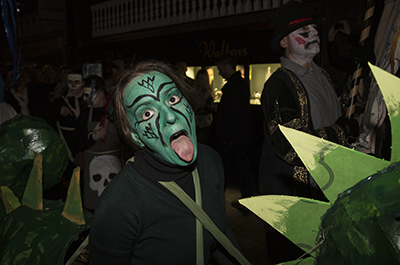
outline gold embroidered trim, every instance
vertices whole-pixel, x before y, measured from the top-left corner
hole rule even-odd
[[[278,122],[274,119],[272,120],[268,123],[268,130],[271,136],[278,128]]]
[[[301,120],[300,124],[305,127],[308,127],[309,121],[308,100],[306,95],[305,88],[300,80],[295,74],[290,71],[286,69],[282,68],[282,69],[289,77],[294,84],[297,91],[297,94],[299,102],[301,114]]]
[[[319,129],[316,130],[319,136],[324,139],[328,139],[328,136],[326,130],[323,128]]]
[[[285,156],[284,159],[287,163],[291,163],[297,156],[297,153],[293,150],[295,149],[291,149]]]
[[[346,139],[345,134],[343,130],[340,126],[335,124],[335,125],[332,126],[332,127],[335,131],[337,135],[338,139],[338,143],[342,145],[346,146]]]
[[[293,83],[297,91],[296,91],[300,108],[301,116],[299,118],[292,120],[287,123],[283,124],[284,126],[295,129],[299,129],[303,127],[307,128],[309,123],[308,100],[306,94],[305,89],[299,78],[289,70],[282,68],[277,69],[283,71],[290,79]],[[271,135],[278,129],[278,124],[282,124],[281,118],[279,114],[279,103],[277,98],[275,101],[275,110],[277,114],[274,119],[271,120],[268,124],[268,130]]]
[[[283,124],[286,128],[287,127],[299,130],[300,129],[303,127],[304,127],[304,120],[300,118],[296,118],[298,119],[294,119],[288,122]],[[273,134],[278,128],[279,123],[274,119],[275,120],[271,120],[268,124],[268,129],[270,134]]]
[[[307,184],[308,182],[308,172],[306,168],[302,166],[295,166],[294,169],[294,174],[293,176],[295,181],[301,182]]]

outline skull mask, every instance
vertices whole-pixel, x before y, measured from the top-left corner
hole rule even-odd
[[[73,74],[68,74],[67,79],[67,85],[69,89],[70,92],[75,94],[76,93],[80,93],[83,84],[82,79],[82,75],[80,74],[75,74],[71,73]]]
[[[116,156],[112,155],[102,155],[94,157],[90,164],[89,169],[90,180],[89,181],[89,186],[93,191],[97,191],[99,197],[100,196],[108,184],[121,169],[121,162]]]

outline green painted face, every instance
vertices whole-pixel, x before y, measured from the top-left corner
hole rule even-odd
[[[172,164],[182,166],[190,165],[197,158],[197,144],[194,112],[173,81],[167,76],[159,72],[152,72],[141,76],[133,80],[127,87],[124,93],[124,102],[128,118],[132,125],[133,130],[131,134],[136,143],[142,146],[146,146],[151,150],[159,157]]]

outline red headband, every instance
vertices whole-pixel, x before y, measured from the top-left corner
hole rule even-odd
[[[304,18],[300,19],[293,21],[288,24],[288,26],[292,26],[291,25],[306,21],[313,19],[311,18]]]

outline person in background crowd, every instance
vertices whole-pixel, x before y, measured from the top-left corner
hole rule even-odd
[[[194,87],[196,91],[197,101],[195,109],[196,118],[197,136],[198,141],[204,144],[208,144],[208,137],[213,119],[213,114],[216,110],[216,105],[214,104],[213,91],[211,87],[208,72],[204,69],[200,69],[197,73],[194,82]]]
[[[15,84],[13,77],[13,73],[14,72],[10,71],[7,73],[7,77],[4,84],[5,95],[4,96],[5,101],[12,106],[15,111],[19,114],[30,116],[32,111],[31,112],[32,107],[30,95],[27,84],[30,82],[29,78],[23,70],[21,74]]]
[[[75,163],[80,165],[83,172],[84,185],[83,188],[84,207],[89,210],[94,210],[98,199],[106,187],[121,168],[121,143],[114,124],[112,103],[110,97],[106,91],[106,86],[102,78],[96,75],[90,75],[85,80],[83,88],[83,99],[87,107],[82,110],[77,122],[74,134],[76,147],[78,151],[84,153],[84,161],[75,161]]]
[[[250,97],[250,89],[248,84],[242,77],[240,71],[236,71],[236,60],[231,56],[223,56],[217,63],[219,74],[228,82],[221,88],[222,96],[217,108],[216,117],[214,120],[215,132],[216,150],[220,153],[224,167],[226,186],[235,179],[232,177],[236,171],[239,178],[239,183],[241,194],[241,198],[251,197],[253,195],[252,188],[252,175],[247,153],[251,135]],[[236,200],[232,205],[241,209],[240,205]]]
[[[264,85],[261,101],[264,118],[264,143],[260,162],[259,181],[260,194],[292,195],[322,200],[326,200],[322,192],[300,160],[296,153],[278,127],[278,124],[295,129],[344,145],[348,137],[356,136],[358,132],[358,124],[356,120],[344,118],[339,100],[329,76],[326,71],[318,66],[313,60],[320,50],[320,41],[316,24],[318,19],[310,16],[301,3],[294,0],[285,4],[277,10],[275,22],[275,34],[270,45],[274,51],[282,54],[281,61],[281,68],[274,72]],[[287,239],[267,225],[266,233],[269,262],[273,264],[296,259],[304,253]]]
[[[105,78],[104,78],[107,89],[108,90],[115,86],[121,73],[125,68],[125,64],[122,60],[118,59],[117,59],[107,66],[106,65],[105,74]]]
[[[0,74],[0,125],[4,122],[12,118],[17,115],[17,113],[11,105],[10,105],[5,101],[4,100],[4,82],[2,77]]]
[[[183,61],[180,61],[175,64],[175,68],[177,72],[178,75],[183,79],[191,86],[193,87],[194,83],[194,79],[193,79],[186,74],[187,70],[187,63]]]
[[[82,86],[83,84],[82,75],[79,71],[75,71],[68,74],[67,79],[68,91],[52,102],[46,119],[51,126],[57,131],[60,137],[64,142],[68,152],[69,160],[69,164],[64,176],[71,177],[73,169],[76,165],[74,162],[75,160],[75,156],[79,154],[75,144],[75,137],[74,133],[78,117],[85,105],[84,104],[82,94]]]
[[[374,45],[372,38],[368,38],[364,41],[364,45],[360,45],[360,37],[351,30],[349,23],[345,20],[340,21],[335,23],[329,28],[328,35],[327,49],[329,61],[332,66],[346,74],[345,87],[349,92],[353,88],[354,84],[353,75],[357,68],[357,64],[360,64],[361,74],[359,78],[360,82],[356,99],[354,116],[360,119],[360,115],[364,114],[365,107],[369,92],[369,88],[371,83],[371,79],[369,75],[370,71],[368,64],[368,62],[375,64],[375,55],[373,49]],[[347,41],[350,48],[347,48],[347,52],[342,52],[343,46],[339,47],[336,41],[337,36],[339,35],[343,36]]]
[[[45,119],[48,114],[50,107],[50,103],[53,97],[53,92],[56,85],[58,81],[56,68],[53,65],[47,64],[42,69],[40,77],[39,82],[34,85],[29,87],[30,101],[30,105],[31,115]]]
[[[61,65],[58,69],[58,73],[57,71],[58,77],[58,82],[54,88],[52,95],[52,101],[64,94],[68,89],[67,82],[67,78],[68,74],[70,71],[65,65]]]

